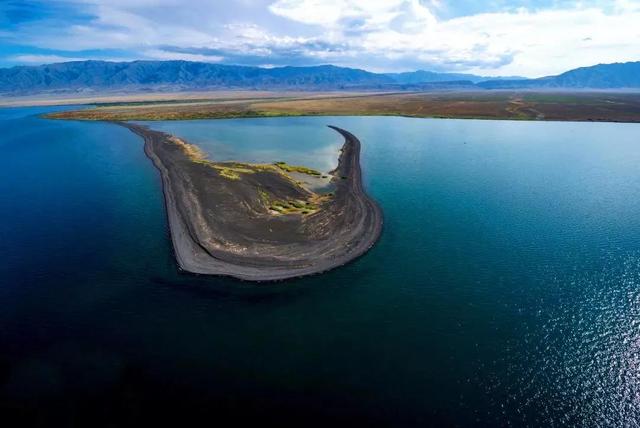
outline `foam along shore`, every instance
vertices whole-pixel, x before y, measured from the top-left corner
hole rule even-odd
[[[360,141],[348,131],[330,126],[345,137],[337,168],[332,172],[334,192],[326,195],[316,193],[308,189],[276,165],[251,164],[209,161],[198,148],[166,133],[155,131],[141,125],[119,122],[143,138],[145,152],[160,172],[172,241],[177,261],[181,269],[190,273],[228,276],[251,281],[272,281],[320,273],[342,265],[360,256],[370,249],[380,236],[383,221],[381,209],[363,190],[360,162]]]

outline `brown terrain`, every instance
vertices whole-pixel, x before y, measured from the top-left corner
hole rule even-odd
[[[146,153],[161,173],[166,206],[174,249],[178,263],[183,270],[199,274],[225,275],[252,281],[278,280],[322,272],[344,264],[366,252],[377,240],[381,232],[382,216],[379,206],[363,191],[359,160],[360,142],[354,135],[342,129],[332,128],[346,137],[337,168],[332,172],[333,192],[329,194],[318,194],[306,188],[287,173],[293,170],[308,174],[318,174],[308,168],[279,164],[254,164],[208,161],[198,148],[168,134],[151,130],[143,126],[126,123],[120,123],[144,139]]]
[[[158,120],[289,116],[316,115],[394,115],[414,117],[469,118],[492,119],[640,122],[640,93],[606,92],[551,92],[479,91],[472,92],[389,93],[385,94],[292,93],[286,94],[252,93],[242,92],[241,96],[215,99],[185,99],[149,100],[138,102],[111,103],[88,109],[50,114],[54,118],[97,120]]]

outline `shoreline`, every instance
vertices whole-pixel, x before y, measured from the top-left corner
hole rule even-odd
[[[281,188],[283,192],[302,192],[276,173],[261,170],[239,180],[221,179],[207,169],[198,168],[200,162],[185,161],[184,155],[172,147],[172,136],[130,123],[116,122],[143,138],[145,153],[160,173],[168,222],[175,256],[180,270],[196,274],[226,276],[249,281],[276,281],[321,273],[346,264],[367,252],[375,243],[381,234],[383,221],[381,208],[364,192],[360,162],[360,142],[351,132],[330,126],[345,138],[335,173],[336,189],[331,201],[324,203],[319,212],[307,216],[293,215],[274,217],[255,213],[260,207],[254,207],[248,212],[234,199],[216,204],[216,197],[203,198],[204,190],[216,187],[235,189],[238,194],[246,194],[248,189],[260,193],[262,189]],[[229,225],[241,225],[243,232],[235,235],[227,230]],[[265,236],[265,230],[274,231],[277,225],[279,237]],[[224,236],[215,235],[216,228]]]
[[[158,122],[171,121],[229,120],[254,119],[285,118],[335,117],[392,117],[414,119],[466,120],[513,122],[566,123],[610,123],[633,124],[640,123],[640,117],[632,119],[571,118],[548,118],[507,116],[459,115],[451,115],[433,114],[425,115],[398,113],[359,112],[353,113],[337,113],[333,112],[319,113],[289,113],[267,114],[243,114],[224,116],[219,116],[177,117],[173,118],[167,117],[154,118],[138,117],[112,119],[108,118],[88,118],[71,115],[65,117],[64,112],[59,115],[49,113],[42,116],[46,119],[53,120],[74,120],[92,122],[103,122],[124,123],[124,121]]]
[[[500,91],[493,92],[420,92],[306,97],[282,99],[237,99],[232,102],[212,101],[190,104],[166,104],[149,102],[138,105],[105,105],[81,110],[50,113],[45,117],[64,119],[124,121],[182,120],[329,116],[389,116],[421,118],[536,121],[640,123],[640,93],[580,92],[572,93],[548,92]]]

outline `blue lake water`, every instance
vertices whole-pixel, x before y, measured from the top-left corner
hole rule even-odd
[[[177,273],[168,234],[158,174],[143,153],[141,139],[113,124],[42,120],[38,115],[56,108],[0,108],[0,411],[37,425],[113,426],[123,423],[165,422],[199,414],[212,423],[227,418],[303,426],[350,423],[361,426],[488,425],[629,425],[640,419],[640,125],[417,119],[384,117],[288,118],[162,123],[153,125],[204,146],[217,159],[241,156],[253,161],[289,160],[319,168],[341,142],[325,124],[341,126],[361,137],[365,185],[385,211],[385,227],[381,240],[366,256],[344,267],[319,276],[270,285],[255,285],[222,278],[194,277]]]
[[[270,163],[281,161],[294,165],[303,165],[324,172],[328,172],[336,167],[340,149],[343,143],[342,137],[334,131],[325,126],[326,122],[319,121],[315,118],[300,118],[287,124],[287,130],[283,132],[282,122],[260,119],[243,119],[242,126],[238,126],[237,121],[229,120],[165,121],[140,122],[154,129],[178,136],[200,147],[215,161],[235,161],[257,163]]]

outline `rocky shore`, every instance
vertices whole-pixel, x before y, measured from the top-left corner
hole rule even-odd
[[[304,187],[276,165],[250,164],[208,161],[198,148],[168,134],[151,130],[144,126],[128,123],[118,123],[144,138],[144,150],[161,174],[166,207],[176,260],[182,270],[198,274],[223,275],[251,281],[272,281],[320,273],[345,264],[365,253],[379,238],[382,227],[382,213],[379,207],[363,190],[360,162],[360,142],[354,135],[343,129],[331,127],[345,137],[336,171],[332,171],[334,191],[329,195],[317,194]]]

